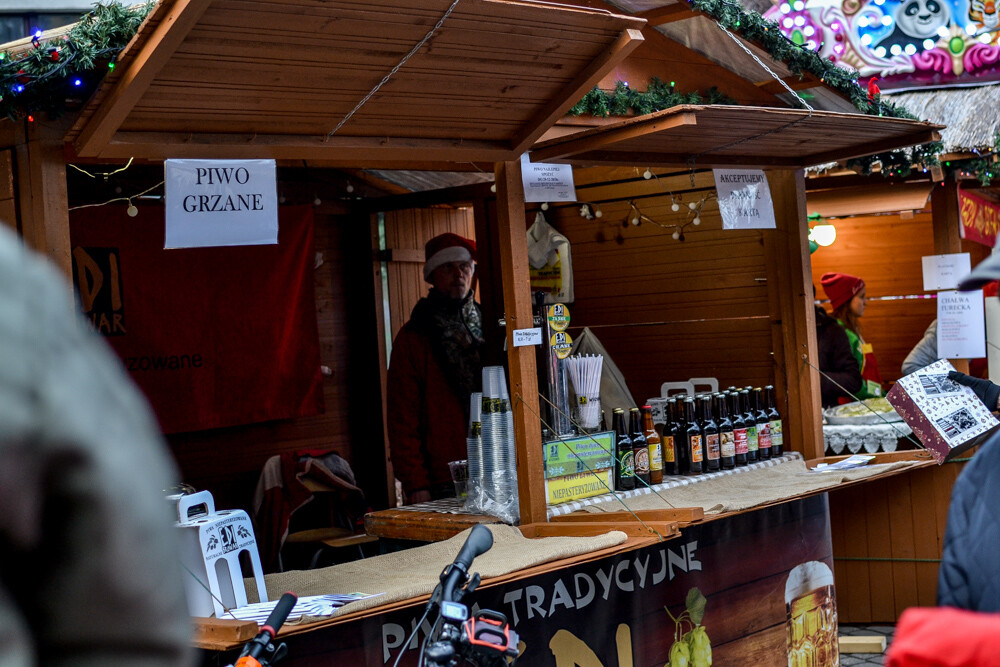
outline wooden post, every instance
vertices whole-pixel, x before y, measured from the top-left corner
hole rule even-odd
[[[543,472],[543,459],[535,350],[533,346],[513,347],[513,330],[533,327],[533,310],[530,290],[523,191],[520,162],[496,163],[495,176],[497,192],[498,241],[502,276],[511,398],[514,415],[516,454],[521,524],[546,522],[547,511]]]
[[[960,219],[957,194],[958,184],[953,175],[949,176],[944,184],[936,183],[931,194],[932,222],[935,254],[952,254],[962,252],[962,242],[960,234]],[[969,361],[965,359],[951,359],[951,363],[959,372],[969,373]]]
[[[768,284],[775,341],[774,356],[784,370],[784,382],[788,408],[784,421],[784,448],[801,452],[806,459],[822,457],[825,450],[822,431],[820,380],[818,370],[818,356],[810,253],[808,245],[808,225],[803,171],[776,170],[767,172],[777,224],[777,230],[763,232],[768,262]]]
[[[394,508],[398,500],[396,494],[394,470],[391,461],[387,423],[387,379],[388,357],[386,346],[386,338],[385,305],[383,299],[382,263],[378,257],[380,248],[379,219],[380,213],[370,214],[369,221],[371,233],[372,279],[372,292],[374,304],[379,370],[380,401],[383,451],[381,457],[385,472],[387,507]]]
[[[66,163],[63,152],[61,123],[51,126],[37,122],[26,123],[26,143],[17,147],[22,237],[27,246],[47,256],[68,279],[72,280],[72,265],[68,216],[68,199],[66,173]]]

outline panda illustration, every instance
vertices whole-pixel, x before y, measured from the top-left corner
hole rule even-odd
[[[928,38],[936,40],[939,27],[950,25],[950,10],[946,0],[904,0],[896,9],[894,16],[895,27],[893,31],[878,42],[877,46],[881,46],[889,49],[895,45],[904,47],[908,44],[918,44]]]

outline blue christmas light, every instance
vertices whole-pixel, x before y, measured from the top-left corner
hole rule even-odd
[[[74,86],[78,86],[82,85],[82,80],[78,78],[76,78],[75,80],[74,78],[73,84]]]

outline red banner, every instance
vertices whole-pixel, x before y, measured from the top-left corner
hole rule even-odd
[[[961,237],[991,247],[995,246],[998,229],[1000,225],[1000,205],[994,202],[969,193],[960,188],[957,190],[961,225]]]
[[[279,213],[279,244],[273,245],[164,250],[164,223],[162,206],[140,206],[138,217],[129,218],[124,207],[89,208],[70,212],[74,283],[85,314],[121,357],[127,370],[151,402],[164,432],[180,432],[316,414],[324,411],[313,279],[313,218],[311,207],[283,207]]]

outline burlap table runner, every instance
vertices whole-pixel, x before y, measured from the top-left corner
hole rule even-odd
[[[664,509],[672,507],[702,507],[706,514],[744,510],[760,505],[834,487],[844,482],[862,479],[890,471],[914,466],[918,462],[906,461],[866,466],[862,468],[836,472],[808,472],[803,459],[785,461],[777,466],[745,471],[738,475],[716,477],[702,481],[693,476],[691,484],[620,500],[613,499],[583,507],[587,512],[622,512],[626,506],[633,511]]]
[[[380,595],[350,603],[338,611],[346,614],[432,593],[445,566],[453,562],[469,533],[471,528],[445,541],[316,570],[295,571],[265,575],[265,583],[270,599],[275,600],[285,591],[292,591],[300,596],[360,592]],[[499,524],[485,526],[493,532],[494,544],[489,551],[475,559],[470,571],[479,573],[483,579],[497,577],[550,561],[588,553],[621,544],[627,539],[624,533],[615,531],[599,536],[582,538],[562,537],[527,539],[514,527]],[[255,579],[244,579],[249,602],[256,602],[258,597]]]

